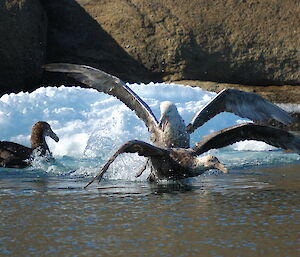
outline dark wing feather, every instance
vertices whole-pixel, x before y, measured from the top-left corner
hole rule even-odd
[[[30,157],[32,153],[33,149],[22,145],[20,144],[8,141],[0,141],[0,151],[7,151],[15,155],[19,155],[20,158],[24,158],[25,159]]]
[[[196,145],[193,149],[196,155],[199,155],[210,150],[224,147],[240,141],[249,140],[253,140],[262,141],[270,145],[287,150],[290,150],[299,154],[300,154],[300,138],[286,131],[277,128],[254,124],[252,123],[248,123],[230,127],[211,134],[206,137]]]
[[[33,149],[13,142],[4,141],[0,141],[0,165],[1,167],[14,168],[23,168],[29,165],[29,162]]]
[[[100,181],[103,175],[107,170],[111,164],[120,154],[125,153],[137,153],[141,156],[148,157],[168,157],[170,152],[168,150],[157,147],[142,141],[136,140],[131,140],[126,143],[120,147],[118,151],[109,159],[100,171],[97,176],[92,179],[84,188],[86,188],[97,179]]]
[[[286,125],[292,123],[293,121],[292,117],[286,112],[277,106],[271,103],[260,96],[253,93],[245,92],[239,90],[233,89],[224,89],[197,113],[187,127],[187,131],[191,133],[210,119],[216,115],[222,112],[230,112],[235,114],[241,117],[249,119],[256,122],[259,121],[265,121],[272,118]]]
[[[149,106],[120,79],[95,68],[83,65],[72,64],[62,63],[51,63],[43,66],[47,71],[58,72],[63,72],[68,73],[69,76],[85,84],[90,87],[95,89],[99,91],[113,96],[117,98],[123,102],[127,106],[134,111],[139,118],[144,121],[150,132],[153,133],[157,130],[158,121],[152,112]]]

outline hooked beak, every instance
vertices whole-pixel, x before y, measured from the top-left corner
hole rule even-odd
[[[219,170],[223,172],[224,173],[228,173],[228,169],[226,168],[225,167],[222,163],[219,162],[215,164],[214,167]]]
[[[46,132],[48,132],[47,135],[48,136],[52,138],[55,142],[58,142],[59,141],[59,137],[50,129]]]

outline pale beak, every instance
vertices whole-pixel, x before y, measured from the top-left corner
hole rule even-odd
[[[219,162],[215,164],[214,167],[219,170],[223,172],[224,173],[228,173],[228,169],[226,168],[225,167],[222,163]]]

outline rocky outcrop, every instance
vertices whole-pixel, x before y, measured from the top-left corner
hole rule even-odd
[[[177,0],[116,0],[112,1],[84,0],[43,0],[49,16],[49,34],[48,61],[71,61],[79,63],[87,63],[117,75],[126,80],[144,81],[151,80],[176,80],[189,79],[232,83],[264,85],[269,84],[300,84],[300,23],[299,19],[300,11],[299,0],[226,0],[191,0],[187,1]]]
[[[67,62],[83,64],[87,64],[118,76],[127,81],[140,81],[161,80],[156,74],[145,67],[139,60],[135,60],[133,55],[126,51],[126,46],[120,45],[112,36],[109,31],[104,30],[101,23],[98,23],[88,11],[78,4],[90,1],[60,0],[40,0],[47,11],[49,25],[48,30],[47,62]],[[63,77],[57,74],[56,79],[54,74],[45,74],[44,81],[52,83],[61,83],[62,81],[67,84]],[[91,1],[95,4],[93,10],[102,9],[102,6],[105,6],[105,1]]]
[[[266,99],[274,103],[283,103],[285,104],[290,103],[294,103],[299,104],[300,98],[300,87],[298,86],[287,85],[277,86],[263,86],[249,85],[231,84],[225,83],[209,82],[186,80],[176,81],[174,83],[185,85],[193,87],[198,87],[204,90],[215,92],[217,93],[226,88],[232,88],[242,90],[248,92],[252,92],[260,95]]]
[[[18,92],[22,90],[26,91],[31,90],[38,86],[38,82],[43,72],[41,66],[45,62],[46,42],[46,31],[47,25],[45,13],[38,0],[0,0],[0,56],[0,93]]]
[[[22,90],[31,90],[37,87],[42,72],[41,65],[45,62],[68,62],[92,65],[120,77],[126,81],[144,82],[166,80],[196,80],[257,85],[284,84],[300,85],[300,5],[298,0],[216,0],[212,1],[204,0],[101,0],[1,0],[0,5],[0,77],[0,93],[15,92]],[[44,74],[40,83],[64,83],[64,77],[58,77],[53,80],[53,74]],[[48,23],[47,42],[46,37],[47,18]]]

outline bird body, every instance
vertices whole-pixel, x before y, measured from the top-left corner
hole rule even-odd
[[[58,143],[59,139],[55,133],[52,130],[49,124],[46,122],[39,121],[32,127],[31,140],[31,147],[27,147],[20,144],[14,142],[4,141],[0,141],[0,167],[13,168],[24,168],[30,165],[31,161],[32,161],[33,157],[37,155],[42,156],[48,155],[50,158],[51,153],[45,139],[46,136],[49,136]]]
[[[170,149],[169,159],[155,158],[151,158],[152,169],[150,175],[148,179],[151,181],[156,181],[164,179],[167,180],[175,180],[187,178],[191,177],[195,177],[202,174],[206,171],[210,169],[218,169],[224,173],[228,172],[224,165],[214,156],[210,155],[199,157],[195,155],[193,149],[175,148]]]
[[[190,145],[190,134],[186,130],[186,126],[183,119],[179,114],[177,108],[173,102],[166,101],[161,103],[160,107],[161,113],[161,117],[159,122],[159,126],[160,130],[159,137],[154,139],[153,143],[157,146],[168,148],[188,148]]]
[[[90,87],[118,98],[128,107],[135,112],[138,117],[143,120],[151,135],[150,139],[154,145],[138,140],[132,140],[122,145],[116,153],[108,160],[99,173],[87,186],[96,179],[100,180],[110,165],[120,153],[135,153],[148,158],[146,165],[150,167],[149,180],[172,179],[178,179],[197,176],[209,169],[218,169],[226,173],[227,169],[213,156],[197,157],[210,150],[226,146],[242,140],[250,139],[263,141],[274,146],[300,153],[300,139],[286,131],[271,127],[248,123],[230,127],[207,136],[192,148],[190,148],[190,134],[220,112],[231,112],[242,117],[250,119],[255,122],[266,122],[270,117],[284,124],[289,124],[294,121],[289,114],[277,106],[269,102],[256,94],[233,89],[225,89],[218,94],[198,112],[194,116],[190,123],[186,126],[175,105],[169,101],[161,103],[161,115],[159,123],[148,105],[123,82],[118,78],[97,69],[88,66],[63,63],[54,63],[43,66],[47,71],[58,72],[65,72],[71,77]],[[144,167],[136,176],[140,176],[146,168]]]

